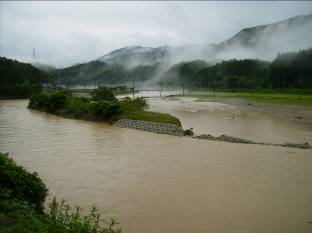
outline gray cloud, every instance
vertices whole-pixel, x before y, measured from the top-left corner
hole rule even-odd
[[[64,66],[97,58],[115,49],[126,46],[133,45],[156,47],[164,45],[173,46],[180,46],[190,44],[202,44],[217,43],[231,37],[243,28],[270,23],[281,20],[300,14],[308,14],[312,12],[312,2],[270,2],[264,1],[256,2],[142,2],[29,2],[0,2],[0,55],[24,61],[32,61],[32,48],[36,48],[37,56],[37,61],[51,64]]]

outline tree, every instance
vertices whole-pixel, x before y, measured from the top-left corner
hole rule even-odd
[[[110,101],[116,100],[115,96],[112,89],[103,86],[96,89],[95,89],[91,92],[92,100],[97,101],[103,100]]]

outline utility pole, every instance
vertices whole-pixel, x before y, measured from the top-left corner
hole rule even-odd
[[[299,86],[298,99],[300,102],[301,98],[302,91],[303,85],[302,86],[303,82],[301,79],[302,78],[299,78]]]
[[[32,55],[34,63],[35,62],[36,56],[35,48],[33,48]]]
[[[134,101],[134,91],[135,93],[134,86],[134,77],[133,75],[132,84],[132,95]]]
[[[160,84],[160,97],[162,97],[162,91],[163,83],[163,79]]]
[[[213,86],[214,98],[216,95],[216,77],[214,77],[214,82]]]
[[[185,92],[185,87],[184,82],[182,86],[183,90],[183,97]]]

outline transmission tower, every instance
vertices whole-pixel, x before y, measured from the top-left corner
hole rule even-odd
[[[36,58],[36,52],[34,47],[32,52],[33,60],[34,62]]]

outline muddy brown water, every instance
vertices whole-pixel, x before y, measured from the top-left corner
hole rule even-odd
[[[32,171],[37,171],[49,187],[50,195],[65,199],[71,203],[79,203],[85,209],[96,203],[103,215],[117,217],[124,232],[131,233],[150,232],[174,233],[205,232],[224,233],[229,232],[252,233],[310,233],[312,229],[312,189],[312,157],[311,150],[306,150],[256,145],[248,145],[200,140],[170,136],[119,128],[100,123],[68,119],[26,109],[27,100],[0,101],[0,150],[8,153],[20,164]]]
[[[281,117],[276,116],[280,109],[271,106],[253,105],[249,106],[247,101],[236,99],[228,103],[226,98],[219,102],[215,102],[213,98],[201,102],[199,98],[184,97],[167,98],[152,98],[148,100],[151,110],[161,112],[168,113],[178,117],[181,121],[183,128],[193,128],[196,134],[210,134],[214,136],[219,136],[223,134],[259,142],[276,143],[308,143],[312,144],[312,109],[304,109],[304,114],[304,120],[295,119],[296,114],[302,116],[303,111],[299,112],[298,109],[288,109],[287,117],[284,112],[280,113]],[[309,122],[304,124],[300,121]],[[293,110],[291,115],[288,113]]]

